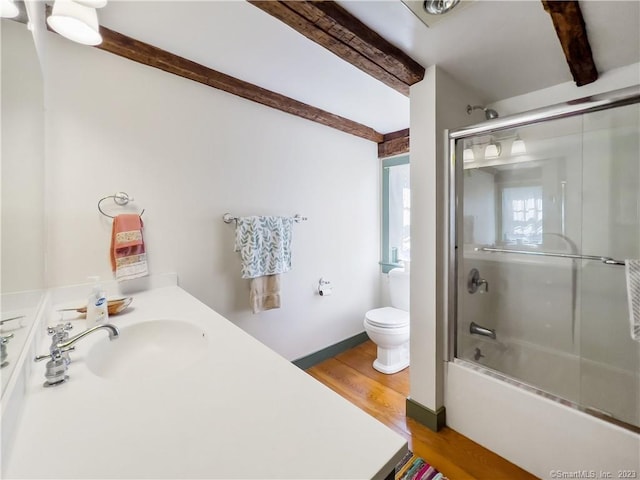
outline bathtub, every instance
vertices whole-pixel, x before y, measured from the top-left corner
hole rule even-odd
[[[605,478],[604,472],[612,473],[610,478],[621,478],[624,470],[633,471],[640,478],[640,374],[640,344],[630,339],[627,322],[623,271],[595,262],[584,262],[555,258],[534,258],[515,255],[480,254],[466,256],[459,273],[458,294],[457,344],[454,353],[445,364],[445,400],[447,425],[541,478]],[[489,284],[489,292],[469,294],[466,287],[466,274],[475,267]],[[469,333],[471,321],[495,331],[496,339]],[[602,472],[601,477],[562,477],[562,472],[584,471]]]
[[[459,363],[486,375],[505,381],[531,392],[559,402],[564,405],[597,415],[614,422],[618,421],[632,425],[640,425],[640,371],[627,370],[581,357],[577,355],[547,348],[515,339],[494,340],[467,334],[459,334],[460,347],[462,351],[472,353],[469,359],[455,359]],[[636,387],[630,392],[629,385]]]
[[[563,478],[621,478],[630,471],[626,479],[640,476],[640,435],[629,430],[537,393],[531,389],[505,381],[462,360],[445,362],[445,390],[446,422],[448,426],[542,479]]]

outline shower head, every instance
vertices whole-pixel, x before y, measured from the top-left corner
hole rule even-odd
[[[493,119],[498,118],[499,115],[497,111],[492,109],[486,108],[484,110],[486,119]]]
[[[483,110],[485,114],[485,118],[488,120],[498,118],[499,115],[498,112],[492,109],[478,105],[473,106],[471,105],[467,105],[467,113],[470,115],[473,111],[474,110],[478,109]]]

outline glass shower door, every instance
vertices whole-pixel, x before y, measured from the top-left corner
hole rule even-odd
[[[583,177],[582,232],[584,253],[602,255],[618,259],[640,259],[640,106],[636,104],[584,115],[583,136]],[[605,265],[601,262],[584,262],[582,267],[580,340],[581,350],[580,380],[582,405],[590,410],[640,427],[640,342],[632,340],[629,317],[625,273],[625,267]]]
[[[580,185],[582,180],[582,120],[575,117],[464,139],[462,146],[464,162],[460,167],[463,193],[461,227],[462,252],[458,249],[458,275],[457,356],[518,380],[537,389],[577,402],[580,396],[579,371],[579,342],[575,341],[579,311],[578,295],[580,276],[579,260],[561,255],[578,255],[582,251],[581,188],[569,189],[567,185]]]
[[[457,270],[456,357],[482,367],[487,372],[573,406],[629,425],[640,426],[640,343],[631,339],[624,266],[602,262],[601,256],[622,260],[640,257],[640,106],[637,104],[471,136],[456,140],[457,174]]]

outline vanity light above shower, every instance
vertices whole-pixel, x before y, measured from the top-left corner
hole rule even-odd
[[[508,130],[504,131],[496,130],[492,135],[476,137],[465,141],[463,147],[463,161],[466,165],[476,161],[482,162],[482,166],[488,166],[482,160],[491,160],[503,158],[516,157],[527,153],[527,148],[525,142],[521,137],[517,130]],[[485,120],[490,121],[499,118],[499,114],[496,110],[480,105],[467,105],[467,114],[470,115],[477,110],[484,112]],[[474,167],[465,165],[465,169]],[[506,152],[511,152],[507,156]]]
[[[463,156],[464,168],[477,168],[481,166],[488,166],[496,164],[512,163],[520,159],[517,158],[527,154],[527,147],[525,142],[519,133],[511,131],[502,133],[498,132],[491,136],[478,137],[464,141],[463,152]]]

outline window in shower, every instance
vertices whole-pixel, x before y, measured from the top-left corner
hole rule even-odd
[[[502,198],[502,206],[501,239],[505,244],[514,245],[542,245],[543,225],[543,191],[542,186],[520,186],[518,187],[506,187],[501,190]]]

